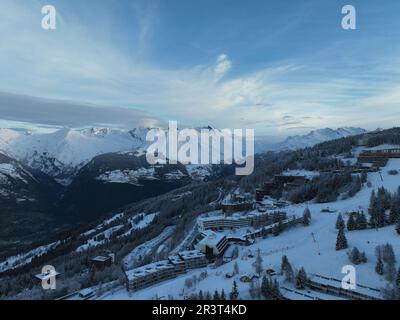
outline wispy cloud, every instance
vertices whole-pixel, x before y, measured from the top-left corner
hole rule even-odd
[[[159,21],[157,6],[133,6],[132,15],[137,18],[136,37],[131,41],[136,54],[131,55],[114,44],[101,38],[93,30],[89,31],[74,19],[71,12],[60,11],[61,19],[55,32],[44,31],[40,27],[40,2],[2,0],[0,4],[1,15],[8,14],[0,19],[0,38],[8,44],[0,47],[0,74],[0,91],[13,93],[0,95],[1,116],[8,114],[9,119],[54,124],[79,125],[85,122],[121,124],[126,125],[139,119],[177,120],[184,123],[195,125],[209,124],[216,127],[253,127],[260,133],[284,134],[285,129],[299,130],[303,128],[350,125],[378,126],[377,114],[386,119],[396,112],[400,98],[398,88],[387,79],[400,79],[399,74],[394,67],[394,54],[382,56],[372,63],[368,71],[353,57],[346,61],[323,61],[321,52],[306,59],[299,57],[267,63],[256,69],[233,72],[245,62],[234,59],[235,53],[223,49],[208,55],[210,61],[179,67],[164,66],[145,58]],[[334,46],[325,49],[323,55],[330,57],[336,55],[338,49]],[[40,103],[23,95],[45,98]],[[181,49],[171,47],[179,58]],[[23,109],[21,101],[32,107]],[[355,69],[346,69],[353,64]],[[58,101],[77,101],[72,103]]]

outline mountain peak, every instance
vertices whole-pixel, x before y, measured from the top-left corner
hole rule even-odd
[[[294,150],[303,148],[307,147],[311,147],[319,143],[326,141],[333,140],[349,136],[361,134],[368,132],[365,129],[352,127],[344,127],[342,128],[333,129],[331,128],[326,128],[314,130],[305,135],[300,135],[290,136],[285,140],[277,145],[276,149],[280,151],[285,150]]]

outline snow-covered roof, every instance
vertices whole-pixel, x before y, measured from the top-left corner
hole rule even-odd
[[[204,237],[198,244],[200,245],[203,244],[209,246],[217,246],[226,236],[222,234],[213,232],[214,231],[209,230],[206,230],[202,232],[202,233]]]
[[[91,288],[84,288],[86,289],[81,289],[83,290],[79,291],[79,295],[83,296],[83,297],[93,294],[94,290]]]
[[[112,257],[108,256],[97,256],[91,259],[93,261],[100,262],[104,262],[110,259]]]
[[[45,280],[50,278],[51,277],[55,277],[59,275],[60,275],[60,273],[56,271],[51,271],[48,273],[40,273],[35,275],[36,278],[40,280]]]
[[[179,256],[184,260],[192,259],[197,258],[202,258],[206,256],[199,250],[191,250],[189,251],[183,251],[178,253]]]
[[[174,268],[173,264],[168,260],[165,260],[161,261],[150,264],[137,268],[127,271],[126,274],[128,280],[132,280],[137,279],[149,274],[157,272],[161,270],[164,270]]]

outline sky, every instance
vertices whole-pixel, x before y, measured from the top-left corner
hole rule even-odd
[[[247,0],[100,0],[0,0],[0,125],[14,127],[19,124],[35,127],[62,126],[76,127],[89,126],[106,126],[126,128],[163,125],[172,119],[185,126],[210,126],[220,128],[253,128],[259,136],[281,137],[307,132],[316,128],[351,126],[373,129],[396,126],[400,117],[400,34],[400,1],[354,0]],[[45,30],[41,28],[42,6],[52,4],[57,10],[57,30]],[[341,26],[343,6],[349,4],[356,7],[357,30],[344,30]]]

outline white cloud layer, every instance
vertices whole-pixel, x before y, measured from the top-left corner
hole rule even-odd
[[[60,13],[57,30],[53,32],[45,31],[40,28],[40,2],[1,0],[0,12],[8,17],[0,17],[0,37],[5,44],[0,49],[0,91],[13,93],[0,95],[0,113],[9,119],[53,124],[78,125],[85,121],[126,125],[141,120],[154,123],[154,119],[173,120],[194,125],[210,125],[222,128],[254,128],[261,134],[283,134],[289,130],[297,131],[317,127],[350,125],[379,126],[386,120],[371,122],[378,114],[388,121],[397,111],[399,99],[398,88],[390,88],[380,84],[379,79],[393,73],[393,61],[384,64],[367,79],[351,74],[338,74],[334,68],[295,61],[285,61],[251,72],[230,76],[234,66],[229,56],[234,53],[220,53],[212,63],[177,69],[165,68],[143,61],[142,56],[146,50],[146,43],[156,19],[152,14],[138,23],[142,26],[137,43],[138,56],[129,56],[89,32]],[[42,106],[26,95],[51,99],[42,101]],[[61,100],[76,101],[76,103],[56,102]],[[25,107],[18,103],[21,99],[25,101]]]

